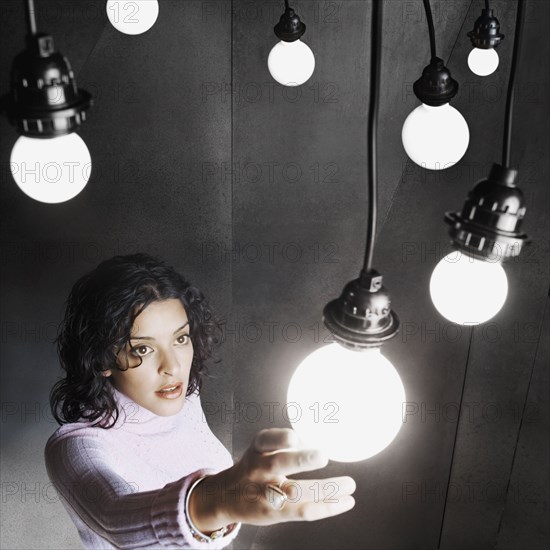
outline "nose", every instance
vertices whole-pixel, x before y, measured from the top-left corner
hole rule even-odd
[[[183,358],[177,354],[174,350],[170,349],[162,353],[159,369],[162,373],[173,375],[175,375],[182,370],[183,364]]]

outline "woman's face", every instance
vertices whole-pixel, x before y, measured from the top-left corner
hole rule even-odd
[[[184,406],[193,356],[193,345],[190,338],[190,329],[185,309],[179,299],[169,299],[150,303],[135,319],[131,334],[130,344],[118,354],[118,362],[124,369],[127,363],[130,367],[138,365],[141,357],[142,361],[140,366],[122,371],[115,369],[104,371],[104,376],[112,376],[115,388],[141,406],[160,416],[170,416],[178,413]],[[159,393],[160,388],[176,386],[181,385],[175,393]]]

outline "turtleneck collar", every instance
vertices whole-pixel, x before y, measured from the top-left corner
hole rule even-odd
[[[181,422],[182,416],[187,413],[189,402],[189,397],[185,397],[185,403],[180,412],[174,415],[168,416],[159,416],[146,408],[138,404],[117,389],[113,387],[113,394],[117,402],[117,406],[119,413],[119,417],[112,429],[121,429],[125,431],[139,434],[167,432],[173,430],[178,423]]]

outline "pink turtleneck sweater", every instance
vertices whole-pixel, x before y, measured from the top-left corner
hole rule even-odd
[[[238,535],[240,524],[230,533],[209,543],[197,541],[192,535],[185,518],[184,507],[186,492],[195,480],[203,475],[216,473],[234,465],[231,455],[209,428],[202,410],[200,398],[196,393],[187,397],[182,410],[176,415],[165,417],[157,415],[135,403],[119,391],[114,389],[120,415],[114,427],[109,429],[94,427],[87,421],[61,425],[49,439],[45,448],[45,462],[48,475],[78,531],[84,547],[89,549],[136,548],[191,548],[218,549],[226,546]]]

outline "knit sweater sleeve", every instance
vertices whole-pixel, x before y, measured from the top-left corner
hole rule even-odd
[[[84,437],[70,437],[48,442],[45,449],[45,462],[48,475],[60,496],[89,528],[118,548],[126,549],[159,547],[170,547],[216,549],[225,547],[236,537],[240,529],[240,524],[228,535],[210,542],[200,542],[193,537],[185,518],[184,507],[187,491],[195,480],[202,476],[217,473],[213,468],[199,469],[157,490],[141,491],[139,487],[118,475],[108,463],[103,442],[100,438],[88,435]]]

